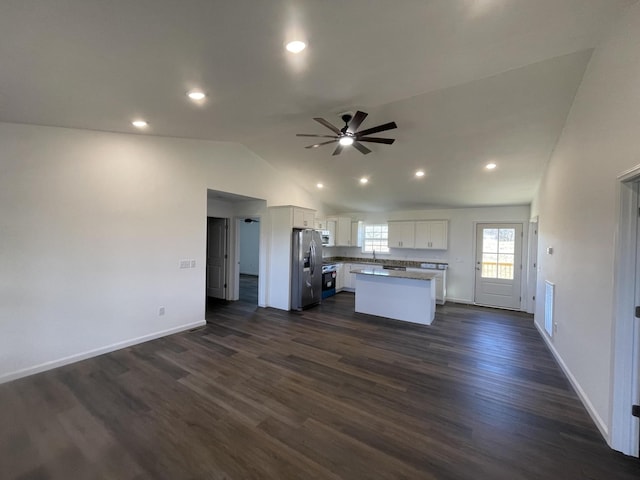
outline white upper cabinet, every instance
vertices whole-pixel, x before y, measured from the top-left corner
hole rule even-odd
[[[331,217],[326,219],[327,221],[329,230],[331,230],[331,222],[335,223],[334,242],[334,246],[352,246],[356,245],[352,243],[352,219],[349,217]]]
[[[390,248],[415,248],[415,221],[390,221],[388,224],[388,244]]]
[[[431,221],[419,221],[415,222],[415,248],[420,249],[437,249],[446,250],[448,242],[448,224],[447,220],[435,220]]]
[[[293,228],[315,228],[315,211],[301,208],[297,207],[293,207]]]
[[[351,223],[351,241],[350,245],[353,246],[362,247],[363,239],[363,231],[364,225],[362,221],[356,221]]]
[[[388,243],[390,248],[432,249],[446,250],[448,242],[448,220],[426,220],[424,221],[388,221],[389,231]]]

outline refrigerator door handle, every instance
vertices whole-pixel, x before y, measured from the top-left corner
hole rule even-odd
[[[310,272],[311,276],[313,276],[315,271],[316,263],[316,255],[315,242],[311,241],[310,246]]]

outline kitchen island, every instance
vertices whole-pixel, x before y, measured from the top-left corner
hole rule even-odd
[[[436,273],[389,270],[374,267],[351,270],[356,275],[355,302],[355,312],[362,313],[415,323],[428,325],[432,323],[435,317],[435,281]]]

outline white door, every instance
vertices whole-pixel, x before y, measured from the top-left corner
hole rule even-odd
[[[632,357],[631,366],[631,388],[632,396],[631,400],[632,408],[632,416],[627,417],[631,423],[630,428],[631,436],[633,445],[631,455],[640,457],[640,356],[640,221],[636,219],[637,223],[636,230],[636,254],[635,277],[635,316],[632,329],[633,333],[633,338],[631,352]],[[640,194],[638,197],[638,211],[640,214]],[[636,193],[640,188],[636,185]]]
[[[522,224],[477,224],[476,241],[476,266],[475,303],[495,307],[514,309],[521,309],[521,278],[522,266],[521,262],[522,234],[523,228]]]
[[[227,234],[227,220],[223,218],[218,218],[208,217],[207,232],[207,296],[215,298],[225,299],[226,281]]]

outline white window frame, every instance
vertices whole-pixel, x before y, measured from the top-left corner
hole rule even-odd
[[[365,224],[363,227],[362,250],[363,253],[371,253],[375,252],[377,254],[387,255],[391,253],[388,244],[388,223],[373,223],[371,224]],[[367,237],[367,229],[376,228],[380,228],[383,227],[386,232],[386,245],[382,245],[373,246],[371,244],[373,241],[378,240],[373,237]],[[385,233],[381,231],[380,233]]]

